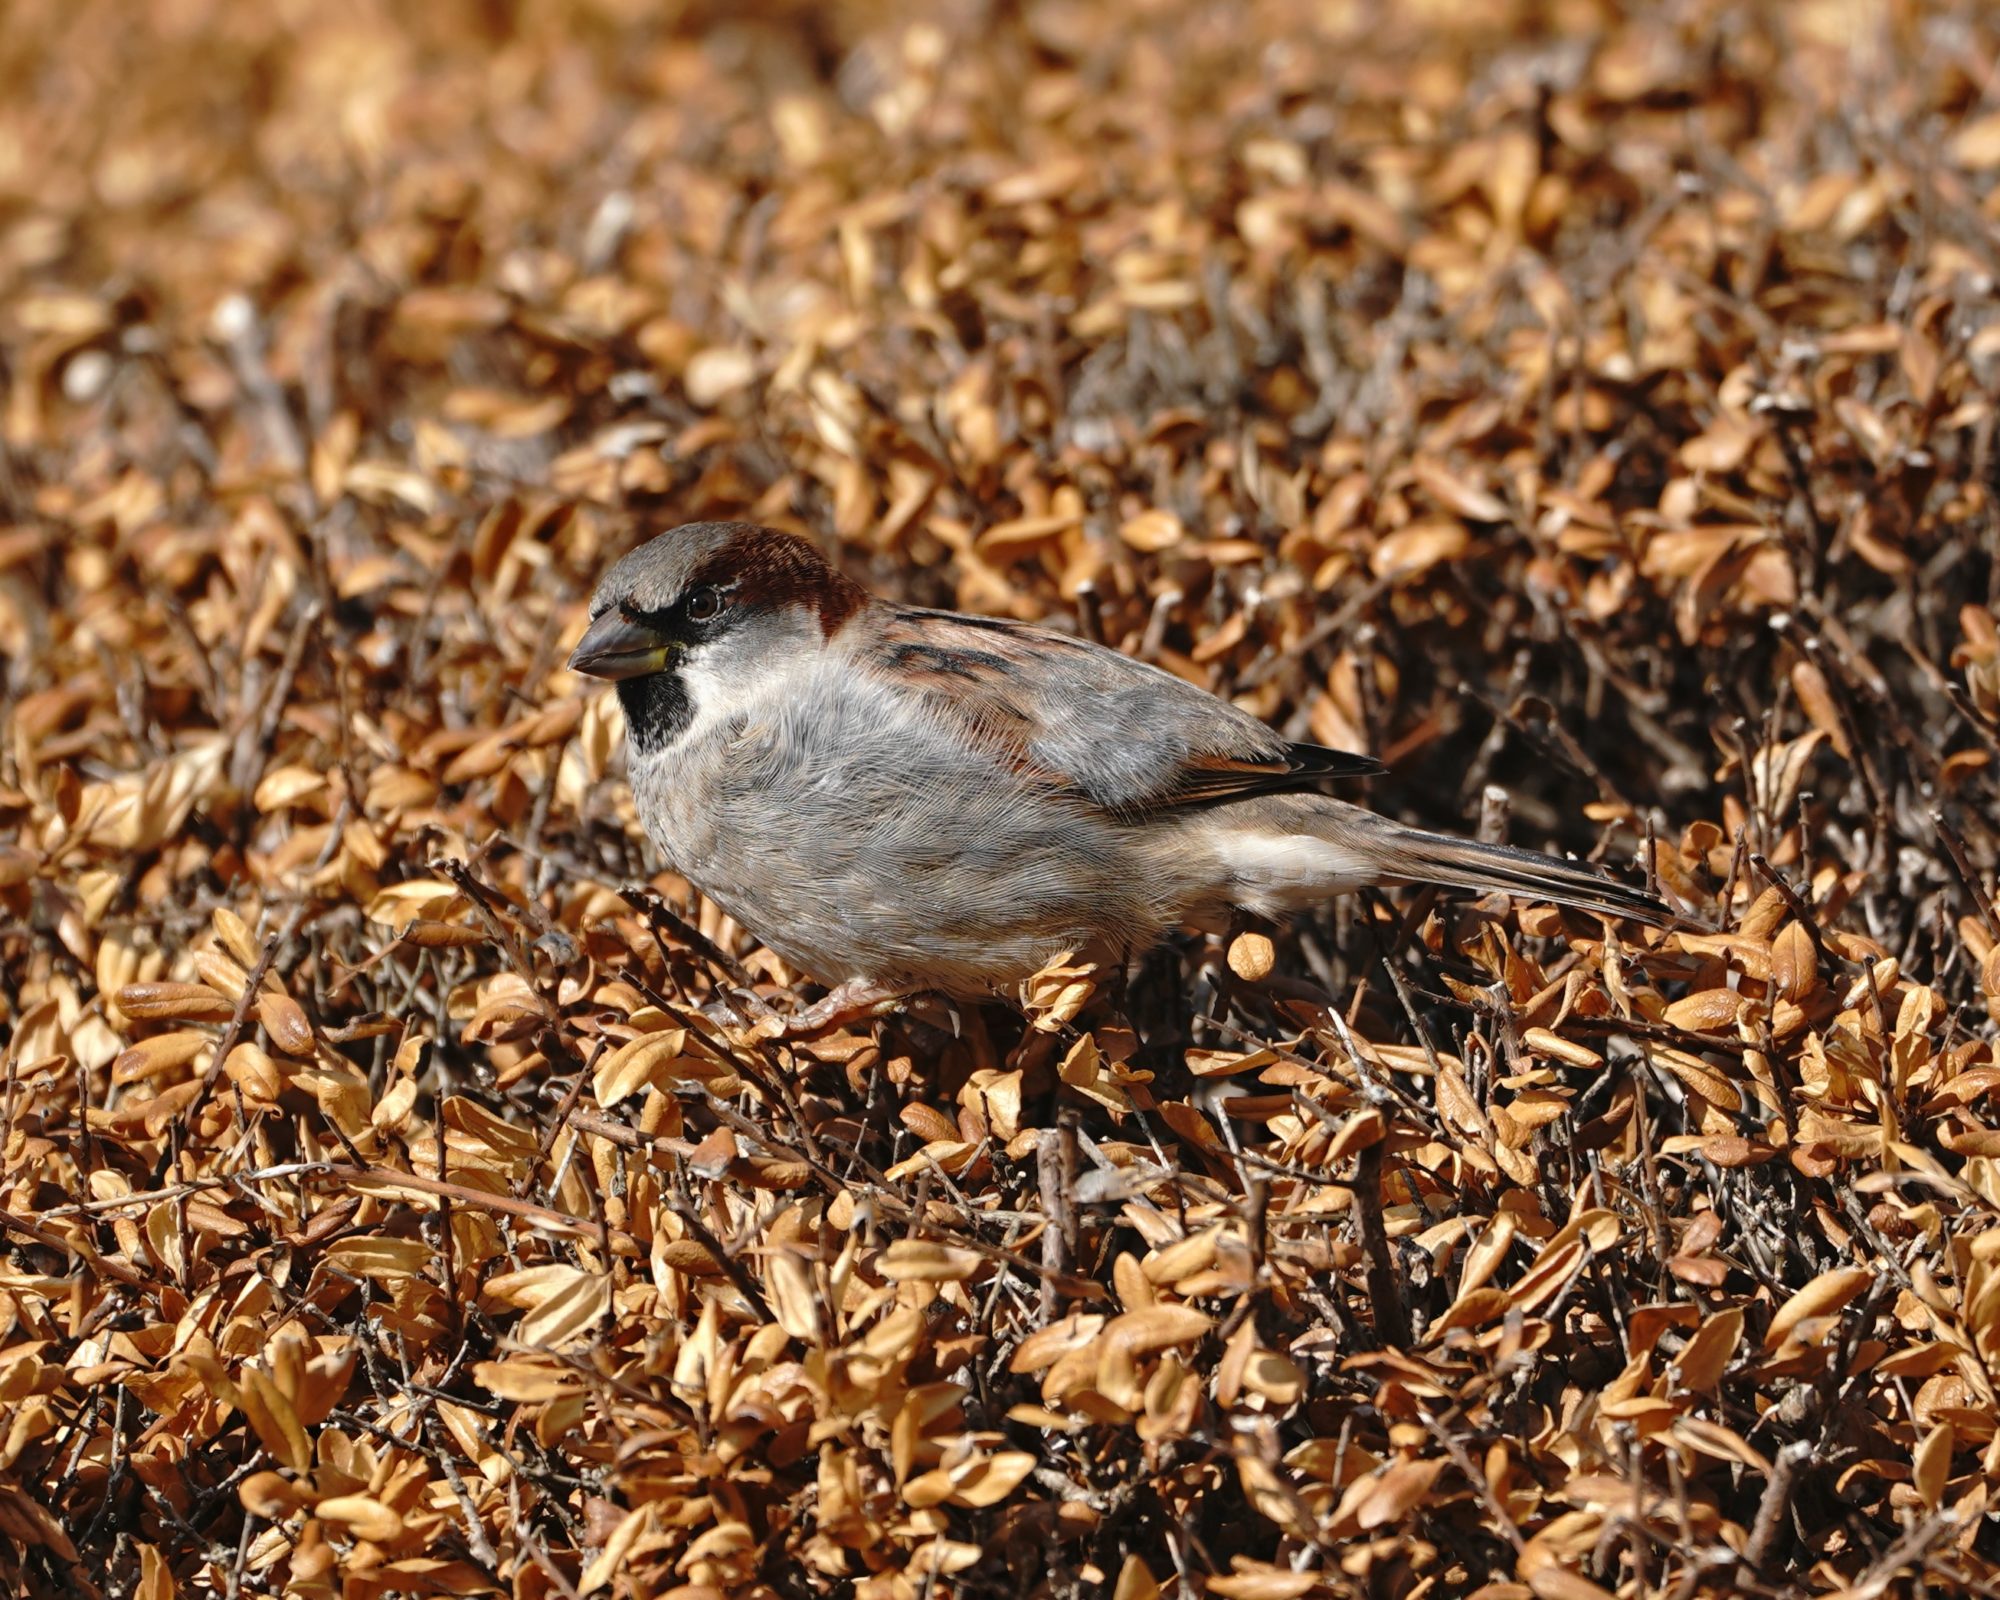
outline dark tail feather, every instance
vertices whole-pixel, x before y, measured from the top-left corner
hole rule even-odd
[[[1399,826],[1384,844],[1385,865],[1396,876],[1410,881],[1509,893],[1609,916],[1624,916],[1662,927],[1676,921],[1675,913],[1657,895],[1612,879],[1596,868],[1532,852]]]

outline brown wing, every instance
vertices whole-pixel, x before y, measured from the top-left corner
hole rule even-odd
[[[1106,809],[1135,816],[1304,788],[1384,770],[1370,757],[1284,740],[1260,720],[1161,669],[1067,636],[993,618],[904,609],[890,613],[871,642],[871,666],[899,687],[922,698],[936,713],[961,719],[1018,772],[1029,773]]]

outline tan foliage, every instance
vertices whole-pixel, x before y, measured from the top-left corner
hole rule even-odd
[[[711,1596],[1338,1596],[1969,1592],[1991,1587],[2000,1327],[2000,581],[1995,568],[1994,16],[1981,6],[1665,4],[964,6],[74,6],[23,0],[0,36],[0,1589],[42,1597]],[[855,574],[907,598],[1071,626],[1226,695],[1295,736],[1375,752],[1394,774],[1364,798],[1412,820],[1639,863],[1690,916],[1670,933],[1613,928],[1546,906],[1374,896],[1290,930],[1194,935],[1135,973],[1056,962],[1015,996],[780,1047],[757,1019],[805,987],[641,844],[621,780],[621,711],[562,670],[595,576],[645,531],[703,516],[754,517],[819,536]]]

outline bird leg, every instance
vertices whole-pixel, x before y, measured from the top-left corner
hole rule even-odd
[[[820,1000],[787,1016],[771,1012],[757,1020],[752,1033],[763,1038],[795,1039],[807,1037],[852,1023],[886,1015],[900,1006],[914,991],[909,987],[884,984],[872,979],[858,978],[843,981]]]

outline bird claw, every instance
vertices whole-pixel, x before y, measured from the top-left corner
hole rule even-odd
[[[778,1013],[758,1002],[762,1014],[754,1019],[749,1034],[755,1040],[791,1040],[808,1038],[857,1021],[871,1020],[899,1009],[911,991],[859,979],[841,983],[819,1001],[789,1015]]]
[[[782,1021],[782,1014],[775,1011],[761,997],[746,989],[718,990],[698,1008],[702,1015],[726,1029],[737,1032],[752,1031],[774,1020]]]

